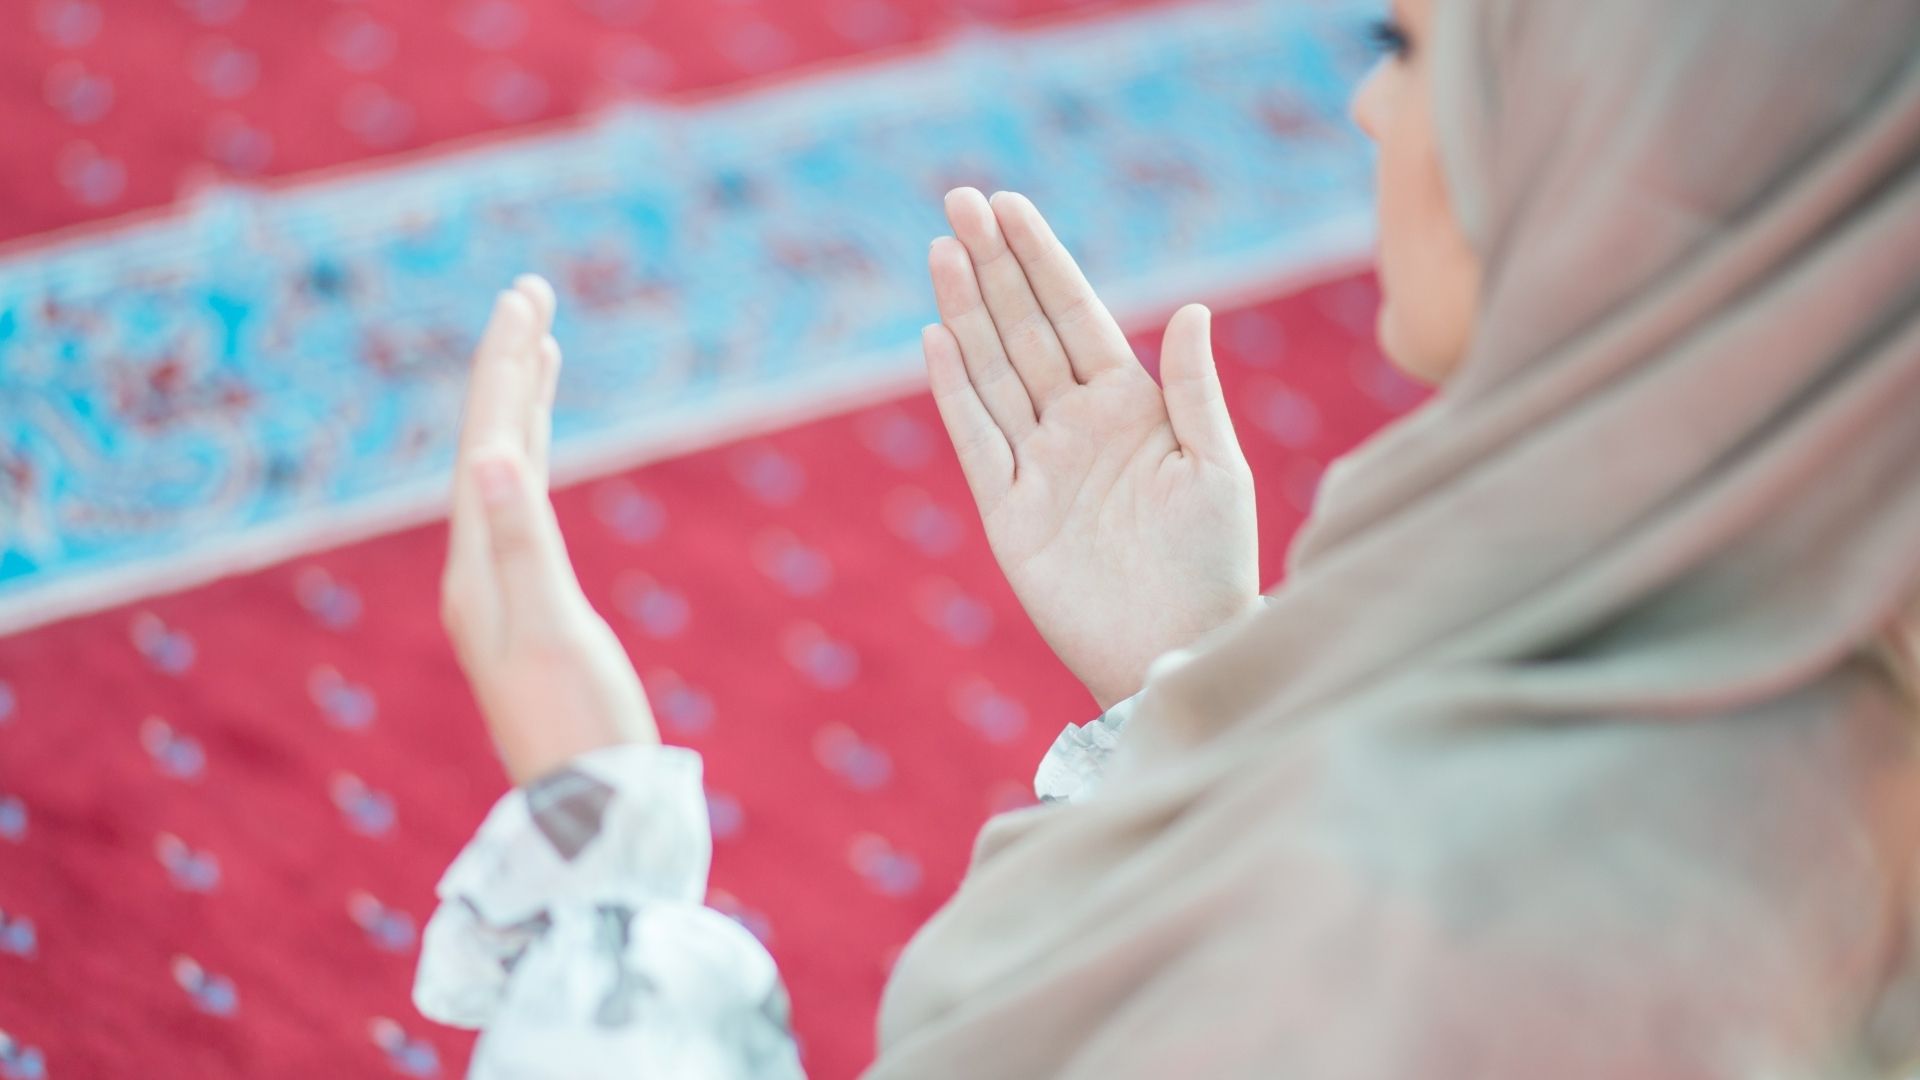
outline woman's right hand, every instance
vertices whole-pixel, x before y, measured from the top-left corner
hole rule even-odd
[[[1161,369],[1164,388],[1144,370],[1117,324],[1032,203],[1020,195],[961,188],[947,195],[946,210],[954,235],[936,240],[928,258],[941,320],[922,334],[932,389],[1001,568],[1042,636],[1105,709],[1139,691],[1152,661],[1195,640],[1253,606],[1258,598],[1256,519],[1251,474],[1226,412],[1210,346],[1210,313],[1194,304],[1177,311],[1165,332]]]

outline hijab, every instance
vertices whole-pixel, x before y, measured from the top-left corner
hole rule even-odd
[[[1912,952],[1920,807],[1913,705],[1874,645],[1897,623],[1920,573],[1920,0],[1436,0],[1428,53],[1443,163],[1457,214],[1483,262],[1485,283],[1471,355],[1436,397],[1330,467],[1272,603],[1155,671],[1094,797],[999,815],[981,831],[966,881],[903,953],[883,1001],[875,1079],[960,1077],[1665,1078],[1877,1076],[1920,1058],[1920,955]]]

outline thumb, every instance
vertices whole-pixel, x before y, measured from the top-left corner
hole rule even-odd
[[[531,480],[530,466],[523,449],[497,445],[475,452],[472,467],[486,526],[489,557],[506,622],[511,632],[541,631],[556,626],[569,609],[569,600],[579,591],[550,502]]]
[[[1176,312],[1165,330],[1161,358],[1161,376],[1166,407],[1174,434],[1183,449],[1215,464],[1244,464],[1244,457],[1234,432],[1221,387],[1211,345],[1211,313],[1204,305],[1190,304]]]

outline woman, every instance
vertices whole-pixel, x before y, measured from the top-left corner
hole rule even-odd
[[[1330,469],[1282,589],[1256,605],[1250,489],[1212,371],[1204,309],[1183,309],[1167,328],[1163,391],[1141,372],[1108,314],[1026,201],[957,191],[930,262],[943,322],[924,338],[933,388],[1002,566],[1051,645],[1110,713],[1055,745],[1040,784],[1066,801],[1000,816],[985,827],[964,885],[903,954],[883,1004],[876,1077],[1885,1077],[1920,1062],[1919,723],[1898,629],[1920,562],[1920,0],[1404,0],[1355,113],[1380,146],[1381,340],[1396,363],[1442,386],[1433,400]],[[693,756],[654,747],[640,684],[573,581],[542,491],[545,405],[557,363],[546,287],[528,280],[503,297],[476,361],[446,578],[448,624],[510,771],[519,783],[447,876],[423,961],[420,1000],[429,1014],[486,1025],[476,1076],[795,1075],[776,976],[750,937],[698,905],[707,853]]]

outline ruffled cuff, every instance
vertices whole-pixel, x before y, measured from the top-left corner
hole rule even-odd
[[[1034,780],[1035,794],[1043,803],[1082,801],[1093,793],[1112,753],[1118,745],[1119,736],[1141,695],[1136,695],[1115,705],[1095,719],[1083,725],[1068,724],[1043,757]]]
[[[1067,725],[1043,757],[1033,782],[1036,795],[1043,803],[1076,802],[1089,798],[1098,787],[1118,746],[1121,732],[1145,694],[1144,688],[1085,725]],[[1147,682],[1188,662],[1195,654],[1191,648],[1166,653],[1155,660],[1148,670]],[[1264,594],[1259,600],[1270,607],[1276,598]]]
[[[466,1029],[484,1026],[500,1007],[510,978],[531,945],[550,931],[555,911],[634,910],[654,901],[700,905],[706,889],[712,850],[699,755],[688,749],[633,743],[585,754],[562,770],[502,797],[436,888],[440,903],[425,931],[413,997],[423,1016]]]

